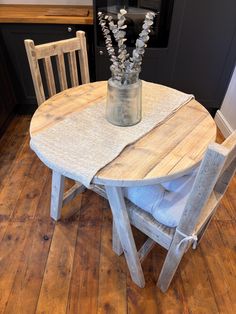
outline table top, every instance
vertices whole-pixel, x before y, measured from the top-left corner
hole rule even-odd
[[[13,4],[0,4],[0,23],[24,23],[31,24],[29,23],[51,24],[88,25],[93,25],[93,7],[85,5],[74,6],[68,5],[39,5],[19,4],[21,5]]]
[[[129,145],[122,151],[120,155],[97,173],[93,180],[94,183],[108,185],[124,186],[150,184],[171,180],[187,173],[198,166],[209,143],[215,141],[216,135],[216,126],[214,121],[206,109],[195,100],[192,100],[176,111],[172,116],[133,144]],[[78,112],[91,105],[100,102],[105,99],[107,91],[107,82],[102,81],[83,85],[63,91],[43,103],[36,111],[32,119],[30,129],[31,139],[43,130],[48,129],[72,114]]]

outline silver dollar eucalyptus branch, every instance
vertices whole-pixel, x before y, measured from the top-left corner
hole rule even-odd
[[[113,78],[118,84],[123,85],[127,85],[133,83],[138,79],[138,75],[141,70],[142,59],[149,39],[149,35],[156,14],[153,12],[148,12],[145,16],[141,31],[137,39],[135,44],[135,48],[132,53],[131,57],[127,51],[127,48],[125,43],[127,39],[125,38],[127,25],[125,23],[126,19],[125,16],[128,11],[121,9],[117,16],[117,23],[114,22],[112,16],[108,16],[101,12],[98,12],[98,18],[105,40],[106,47],[112,63],[110,68],[113,74]],[[118,53],[116,56],[115,50],[112,43],[112,33],[118,46]]]

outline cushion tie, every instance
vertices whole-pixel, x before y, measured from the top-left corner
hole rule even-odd
[[[189,243],[190,241],[193,242],[193,249],[196,249],[197,245],[197,243],[198,239],[196,234],[188,235],[187,235],[176,228],[176,232],[183,236],[184,238],[180,241],[176,247],[176,251],[178,254],[180,246],[184,243],[186,242]],[[185,252],[186,252],[188,247],[187,245]]]

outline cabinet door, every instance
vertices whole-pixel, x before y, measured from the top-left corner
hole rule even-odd
[[[95,49],[95,53],[96,71],[96,80],[99,81],[105,80],[109,79],[111,75],[110,72],[110,63],[108,54],[105,47],[98,47]]]
[[[176,88],[195,95],[197,99],[208,108],[219,108],[223,100],[234,66],[236,59],[236,0],[230,0],[225,1],[217,0],[202,0],[198,1],[192,0],[187,0],[184,8],[181,29],[179,36],[178,48],[172,74],[171,85]]]
[[[32,80],[27,57],[24,45],[24,39],[33,39],[36,45],[75,37],[76,33],[76,27],[72,25],[62,25],[40,24],[1,24],[1,30],[5,44],[12,62],[14,73],[11,75],[14,79],[15,87],[17,95],[17,110],[22,113],[32,113],[37,108],[37,104]]]
[[[15,106],[15,99],[13,87],[11,83],[8,66],[7,65],[8,63],[7,56],[5,53],[3,44],[0,38],[0,85],[1,83],[0,90],[0,135],[5,127],[7,122],[12,114]]]

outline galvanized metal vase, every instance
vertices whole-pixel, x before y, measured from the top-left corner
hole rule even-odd
[[[142,83],[139,79],[135,82],[130,84],[118,84],[112,77],[108,81],[107,97],[106,112],[106,117],[109,122],[115,125],[120,126],[131,126],[136,124],[141,121],[142,115]]]

